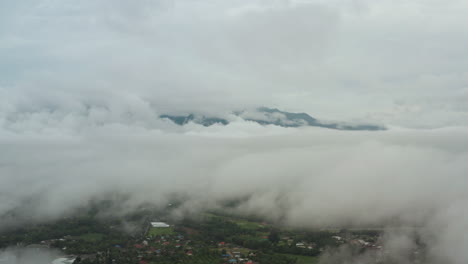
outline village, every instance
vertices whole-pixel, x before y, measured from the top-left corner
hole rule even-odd
[[[25,235],[22,241],[18,240],[15,245],[32,250],[57,249],[64,253],[52,261],[53,264],[102,264],[115,263],[148,264],[255,264],[316,264],[325,252],[342,247],[348,247],[359,253],[367,253],[375,258],[375,263],[385,263],[386,251],[381,241],[382,230],[355,230],[337,229],[303,230],[280,226],[256,220],[210,212],[204,214],[199,220],[187,219],[180,221],[155,220],[154,213],[138,222],[140,233],[129,234],[118,230],[116,221],[108,222],[88,219],[84,220],[68,219],[54,225],[40,227],[37,231],[25,230]],[[54,237],[53,232],[63,235]],[[16,233],[15,239],[21,239]],[[40,239],[49,236],[49,239]]]
[[[232,238],[227,241],[217,241],[213,240],[201,242],[190,238],[190,234],[195,230],[187,228],[176,228],[164,222],[151,222],[146,234],[139,242],[132,246],[138,251],[138,259],[140,264],[161,263],[165,263],[166,258],[174,259],[174,256],[179,259],[183,263],[213,263],[236,264],[262,264],[261,260],[258,256],[264,254],[262,246],[252,249],[233,242]],[[321,253],[325,250],[327,246],[339,246],[347,244],[357,248],[377,251],[382,252],[382,247],[377,240],[376,233],[355,235],[346,234],[346,237],[323,231],[322,234],[328,233],[325,245],[321,236],[317,242],[309,240],[298,240],[298,236],[290,233],[279,237],[277,242],[273,236],[262,233],[258,240],[263,241],[265,245],[270,245],[277,258],[285,248],[291,249],[292,254],[284,253],[284,257],[289,257],[285,263],[298,263],[297,258],[294,258],[295,254],[304,261],[300,263],[315,263]],[[185,235],[175,232],[175,230],[182,230],[189,235]],[[265,224],[258,224],[259,229],[263,230]],[[276,242],[274,246],[272,242]]]

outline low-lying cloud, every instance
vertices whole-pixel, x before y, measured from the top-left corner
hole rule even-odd
[[[59,251],[45,248],[31,248],[11,247],[13,248],[0,249],[0,263],[11,264],[48,264],[53,263],[52,261],[56,259],[61,255]]]
[[[10,129],[3,128],[0,139],[2,150],[0,158],[0,191],[2,202],[0,209],[4,222],[55,219],[87,204],[90,200],[105,199],[108,193],[122,193],[131,197],[122,207],[129,209],[146,201],[163,207],[174,194],[183,195],[188,201],[178,209],[184,214],[220,207],[224,200],[242,198],[243,202],[233,210],[245,214],[255,214],[277,222],[301,227],[346,226],[405,226],[422,228],[433,241],[431,251],[437,256],[443,256],[457,263],[466,258],[463,247],[468,244],[463,234],[466,229],[466,171],[468,171],[467,128],[458,127],[430,130],[417,130],[393,128],[387,131],[361,132],[338,131],[319,128],[284,128],[272,126],[261,126],[255,123],[238,120],[226,126],[217,125],[209,127],[192,124],[180,127],[156,118],[151,126],[135,119],[129,123],[124,119],[101,123],[87,118],[80,119],[67,117],[54,121],[54,113],[44,113],[48,125],[39,129],[34,114],[22,120],[21,132],[12,130],[10,126],[19,125],[19,121],[9,122]],[[67,130],[63,127],[75,127],[74,122],[79,122],[79,129]],[[14,219],[8,218],[8,212],[16,211]]]

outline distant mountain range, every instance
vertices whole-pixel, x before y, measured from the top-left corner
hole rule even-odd
[[[328,122],[320,121],[305,113],[294,113],[282,111],[274,108],[260,107],[253,111],[242,111],[234,112],[234,115],[238,116],[247,121],[255,122],[262,125],[274,125],[284,127],[295,127],[310,126],[341,130],[369,130],[373,131],[378,130],[386,130],[384,126],[369,124],[352,124],[336,122]],[[186,115],[173,115],[165,114],[160,116],[160,118],[168,119],[179,125],[184,125],[191,122],[205,126],[210,126],[216,124],[226,125],[229,124],[229,120],[223,118],[217,117],[192,114]]]

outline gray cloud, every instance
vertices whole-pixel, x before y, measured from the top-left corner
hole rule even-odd
[[[57,250],[53,250],[44,248],[9,248],[0,250],[0,260],[2,263],[15,264],[47,264],[52,263],[53,260],[57,259],[60,254]]]
[[[182,194],[191,199],[180,209],[180,214],[216,207],[225,199],[242,197],[246,199],[236,210],[240,213],[253,213],[291,225],[313,227],[328,225],[418,225],[429,244],[433,259],[462,264],[468,257],[463,250],[468,244],[463,234],[466,230],[467,168],[466,53],[465,11],[468,7],[464,1],[310,1],[238,1],[226,3],[208,1],[145,1],[129,4],[125,1],[46,1],[2,2],[0,6],[0,164],[0,214],[4,224],[10,221],[54,219],[109,193],[126,193],[132,198],[122,206],[129,210],[144,201],[164,205],[172,194]],[[378,132],[349,132],[312,128],[282,128],[245,122],[231,115],[231,111],[259,106],[276,106],[285,110],[306,111],[317,118],[386,123],[391,129]],[[204,127],[193,124],[180,127],[157,117],[166,113],[215,113],[233,121],[227,126]],[[7,218],[11,210],[17,210],[19,219]]]
[[[465,258],[461,248],[465,240],[457,234],[465,229],[463,204],[467,201],[466,188],[467,154],[466,128],[449,128],[434,130],[412,130],[395,128],[384,132],[348,132],[314,128],[295,128],[263,127],[253,123],[238,121],[226,126],[203,127],[193,124],[181,128],[158,120],[152,128],[135,120],[127,124],[125,120],[96,122],[91,118],[79,121],[79,129],[68,129],[76,126],[67,118],[53,121],[53,113],[48,125],[39,130],[35,126],[42,125],[35,120],[23,121],[21,133],[4,130],[1,138],[2,154],[0,158],[2,206],[0,214],[15,210],[26,213],[23,219],[45,220],[59,217],[87,204],[90,200],[106,198],[107,194],[116,192],[130,195],[131,199],[122,205],[124,211],[144,202],[165,205],[173,194],[183,194],[188,200],[180,209],[180,213],[189,213],[217,207],[227,199],[248,197],[235,211],[244,214],[254,214],[290,225],[306,227],[357,225],[421,226],[429,238],[434,237],[432,253],[456,263]],[[454,246],[450,241],[455,238],[461,242]],[[460,248],[456,256],[451,255]]]
[[[2,2],[2,25],[0,29],[2,78],[0,90],[10,96],[2,97],[2,106],[17,99],[30,106],[29,98],[34,97],[34,104],[72,107],[80,103],[98,103],[129,98],[141,98],[152,103],[164,112],[221,112],[260,105],[277,106],[293,111],[307,111],[324,119],[341,120],[364,120],[411,127],[440,127],[450,125],[466,125],[466,95],[466,63],[464,48],[468,40],[463,23],[468,6],[462,1],[443,2],[439,1],[318,1],[239,1],[224,3],[217,1],[141,1],[137,4],[129,4],[124,1],[46,1]]]

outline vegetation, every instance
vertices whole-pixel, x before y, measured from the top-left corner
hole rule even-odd
[[[54,223],[30,226],[9,231],[0,235],[0,247],[4,247],[17,244],[26,246],[34,244],[62,249],[64,253],[78,256],[75,264],[106,264],[110,263],[151,264],[186,264],[218,264],[227,263],[234,258],[240,258],[249,259],[260,264],[314,264],[318,262],[318,257],[324,249],[341,245],[333,236],[338,235],[345,237],[358,237],[367,241],[375,241],[380,232],[372,231],[343,230],[329,231],[311,231],[282,229],[251,218],[243,218],[215,212],[204,214],[202,219],[197,220],[189,219],[184,219],[167,228],[147,228],[156,213],[147,209],[143,209],[119,219],[97,217],[99,210],[94,210],[90,213],[78,217],[62,219]],[[138,226],[130,232],[123,227]],[[166,213],[159,211],[160,216]]]
[[[151,237],[165,235],[171,235],[175,234],[174,231],[175,230],[171,227],[163,228],[157,228],[153,227],[149,229],[148,235]]]
[[[296,259],[296,264],[314,264],[318,263],[319,259],[319,257],[305,256],[301,255],[285,254],[281,254],[281,255],[290,257]]]
[[[291,256],[278,254],[267,254],[261,253],[254,257],[254,260],[260,263],[277,264],[295,264],[297,263],[297,259],[295,256]]]

